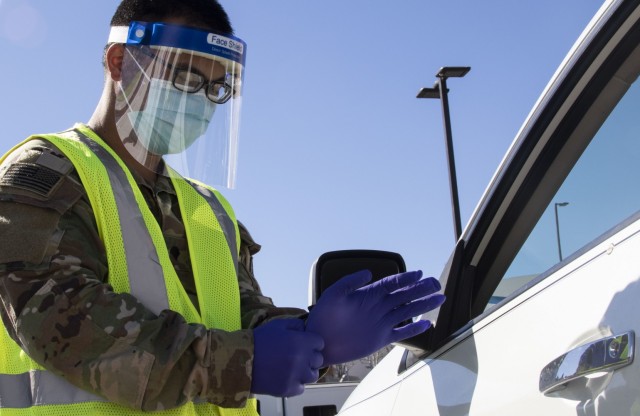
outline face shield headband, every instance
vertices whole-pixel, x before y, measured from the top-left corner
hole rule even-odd
[[[235,184],[242,89],[246,44],[240,39],[177,25],[158,23],[133,22],[129,27],[111,27],[109,43],[122,43],[124,48],[121,76],[116,85],[115,123],[124,147],[141,165],[159,174],[166,174],[165,162],[181,175],[206,183],[233,188]]]

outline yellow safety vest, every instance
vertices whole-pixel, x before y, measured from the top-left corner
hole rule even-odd
[[[239,292],[237,274],[240,237],[234,213],[227,201],[214,189],[195,182],[185,180],[170,169],[172,182],[175,187],[187,236],[195,283],[198,294],[200,312],[195,308],[183,287],[170,260],[162,232],[126,165],[95,133],[85,126],[78,124],[73,129],[59,134],[30,136],[25,142],[37,138],[48,140],[67,156],[76,169],[88,194],[95,216],[100,236],[105,245],[109,270],[109,283],[117,293],[131,293],[156,314],[168,308],[179,313],[190,323],[201,323],[207,327],[231,331],[241,329]],[[142,415],[148,413],[108,402],[103,398],[82,390],[38,365],[10,338],[0,321],[0,412],[2,416],[35,415],[57,416],[82,415]],[[180,407],[151,413],[155,415],[185,415],[257,416],[255,399],[250,399],[246,407],[241,409],[224,409],[205,402],[190,402]],[[1,158],[2,162],[18,145]]]

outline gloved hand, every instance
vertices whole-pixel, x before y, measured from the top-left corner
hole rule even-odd
[[[352,361],[369,355],[387,345],[417,335],[432,326],[429,321],[418,321],[396,328],[398,324],[440,306],[444,301],[444,295],[434,293],[441,289],[440,283],[434,278],[421,279],[422,271],[407,272],[391,276],[365,286],[371,279],[371,273],[366,269],[342,278],[328,288],[320,297],[316,305],[311,309],[306,324],[307,331],[317,333],[324,339],[325,345],[323,352],[325,366]]]
[[[305,326],[304,321],[297,319],[276,319],[259,326],[253,331],[254,339],[254,355],[251,392],[255,394],[265,394],[280,397],[289,397],[304,393],[304,384],[317,381],[319,374],[318,370],[323,364],[322,350],[324,345],[323,339],[315,333],[305,332]]]

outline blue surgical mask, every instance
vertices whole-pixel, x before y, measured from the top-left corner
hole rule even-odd
[[[145,108],[140,111],[128,111],[128,117],[141,144],[152,153],[162,155],[180,153],[193,144],[193,142],[205,133],[215,111],[216,105],[205,96],[204,91],[200,91],[196,93],[185,93],[178,90],[169,81],[151,78]]]

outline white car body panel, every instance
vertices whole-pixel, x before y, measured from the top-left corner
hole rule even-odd
[[[371,371],[360,383],[346,401],[342,408],[343,409],[347,408],[357,403],[359,414],[391,414],[398,394],[403,376],[397,373],[398,363],[403,357],[404,349],[396,347],[375,367]]]
[[[502,306],[496,313],[487,316],[458,337],[458,342],[446,345],[443,352],[434,354],[435,358],[419,362],[399,379],[397,373],[401,348],[396,348],[363,383],[375,380],[375,384],[362,384],[344,406],[340,415],[391,414],[400,416],[421,414],[430,415],[577,415],[617,415],[628,414],[630,399],[640,409],[640,363],[637,359],[633,365],[589,379],[572,383],[563,391],[546,396],[537,390],[541,371],[552,360],[578,346],[597,339],[633,329],[640,334],[637,306],[640,301],[640,273],[636,253],[640,253],[640,220],[563,267],[531,289]],[[584,308],[572,307],[567,300],[576,295],[589,297],[590,301]],[[551,304],[568,304],[562,316],[546,306]],[[530,350],[533,344],[537,354],[525,357],[521,352]],[[533,334],[546,333],[547,339],[533,339]],[[391,387],[380,385],[381,380],[392,381]],[[394,405],[392,412],[386,412],[390,404]],[[617,400],[606,400],[616,395]]]

